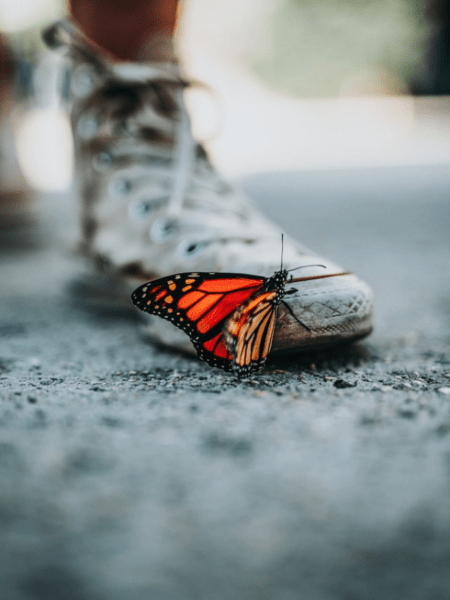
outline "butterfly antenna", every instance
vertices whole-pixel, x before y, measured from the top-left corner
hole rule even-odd
[[[280,269],[282,272],[283,268],[283,260],[284,242],[284,235],[285,234],[281,233],[281,264]]]
[[[296,268],[288,270],[288,272],[291,272],[302,268],[315,267],[319,267],[326,268],[326,266],[321,264],[313,264],[311,265],[306,265],[300,266]]]
[[[285,282],[290,284],[300,282],[314,280],[323,279],[333,277],[344,276],[351,275],[351,272],[341,272],[337,273],[332,273],[328,274],[311,276],[299,278],[294,278],[291,275],[291,278]],[[290,293],[294,293],[295,289],[286,291],[286,294]]]

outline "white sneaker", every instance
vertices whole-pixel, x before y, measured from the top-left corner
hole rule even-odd
[[[190,271],[224,271],[269,276],[280,268],[281,229],[262,215],[245,195],[227,182],[212,166],[203,147],[193,139],[188,115],[183,100],[183,91],[187,84],[174,57],[171,38],[160,36],[142,50],[142,62],[119,62],[91,42],[71,21],[60,21],[43,34],[49,46],[64,48],[71,61],[71,115],[75,146],[76,168],[82,202],[82,245],[84,251],[100,269],[129,282],[130,291],[139,284],[161,276]],[[372,294],[370,288],[353,274],[339,277],[293,284],[299,290],[287,300],[293,312],[310,330],[303,329],[285,307],[280,305],[272,352],[290,352],[326,346],[363,337],[372,330]],[[301,276],[343,272],[342,268],[308,250],[285,236],[284,267],[290,269],[304,265],[323,264],[327,270],[317,267],[302,270]],[[159,343],[188,351],[194,350],[187,336],[167,322],[154,316],[148,316],[148,334]]]

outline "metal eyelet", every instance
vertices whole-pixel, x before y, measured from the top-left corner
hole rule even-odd
[[[172,218],[167,217],[163,217],[154,221],[149,231],[149,235],[151,240],[156,243],[164,243],[170,240],[177,234],[179,230],[179,226],[178,221]]]
[[[81,98],[87,97],[92,91],[94,87],[95,71],[94,66],[86,64],[82,64],[77,66],[72,73],[70,81],[70,87],[71,91],[76,97]]]
[[[124,198],[130,193],[133,188],[132,182],[128,179],[122,178],[114,179],[110,182],[108,190],[109,196],[113,198],[120,199]]]
[[[92,139],[97,131],[99,123],[96,117],[92,115],[83,115],[79,120],[77,126],[77,132],[80,137],[85,140],[89,140]]]
[[[167,198],[158,198],[154,199],[148,198],[141,198],[135,200],[130,203],[128,211],[130,219],[135,222],[146,220],[150,214],[162,206],[166,202]]]
[[[103,172],[109,170],[113,165],[113,158],[110,152],[104,151],[99,153],[94,157],[92,161],[92,165],[95,170]]]
[[[183,240],[178,246],[176,250],[176,254],[183,260],[190,259],[198,256],[206,250],[210,243],[208,240]]]

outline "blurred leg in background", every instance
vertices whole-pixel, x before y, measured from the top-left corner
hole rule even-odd
[[[120,59],[132,61],[137,60],[139,52],[147,39],[155,35],[172,35],[175,29],[179,4],[178,0],[133,0],[126,2],[122,0],[70,0],[70,11],[71,15],[90,39]]]

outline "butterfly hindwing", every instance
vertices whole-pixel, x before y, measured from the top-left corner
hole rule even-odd
[[[208,363],[209,365],[220,368],[226,371],[231,371],[232,369],[233,356],[225,344],[223,333],[221,332],[215,336],[207,340],[197,341],[192,340],[194,346],[200,359]]]
[[[240,376],[244,376],[259,370],[263,367],[271,348],[275,330],[276,317],[281,295],[275,290],[270,290],[251,298],[237,309],[227,321],[225,326],[224,333],[225,344],[233,356],[231,370]]]
[[[146,312],[167,319],[188,334],[196,349],[200,358],[212,365],[227,370],[231,369],[233,357],[223,340],[223,329],[228,318],[264,286],[266,278],[252,275],[219,273],[200,273],[184,273],[158,279],[147,283],[136,289],[132,295],[132,301],[137,307]]]

